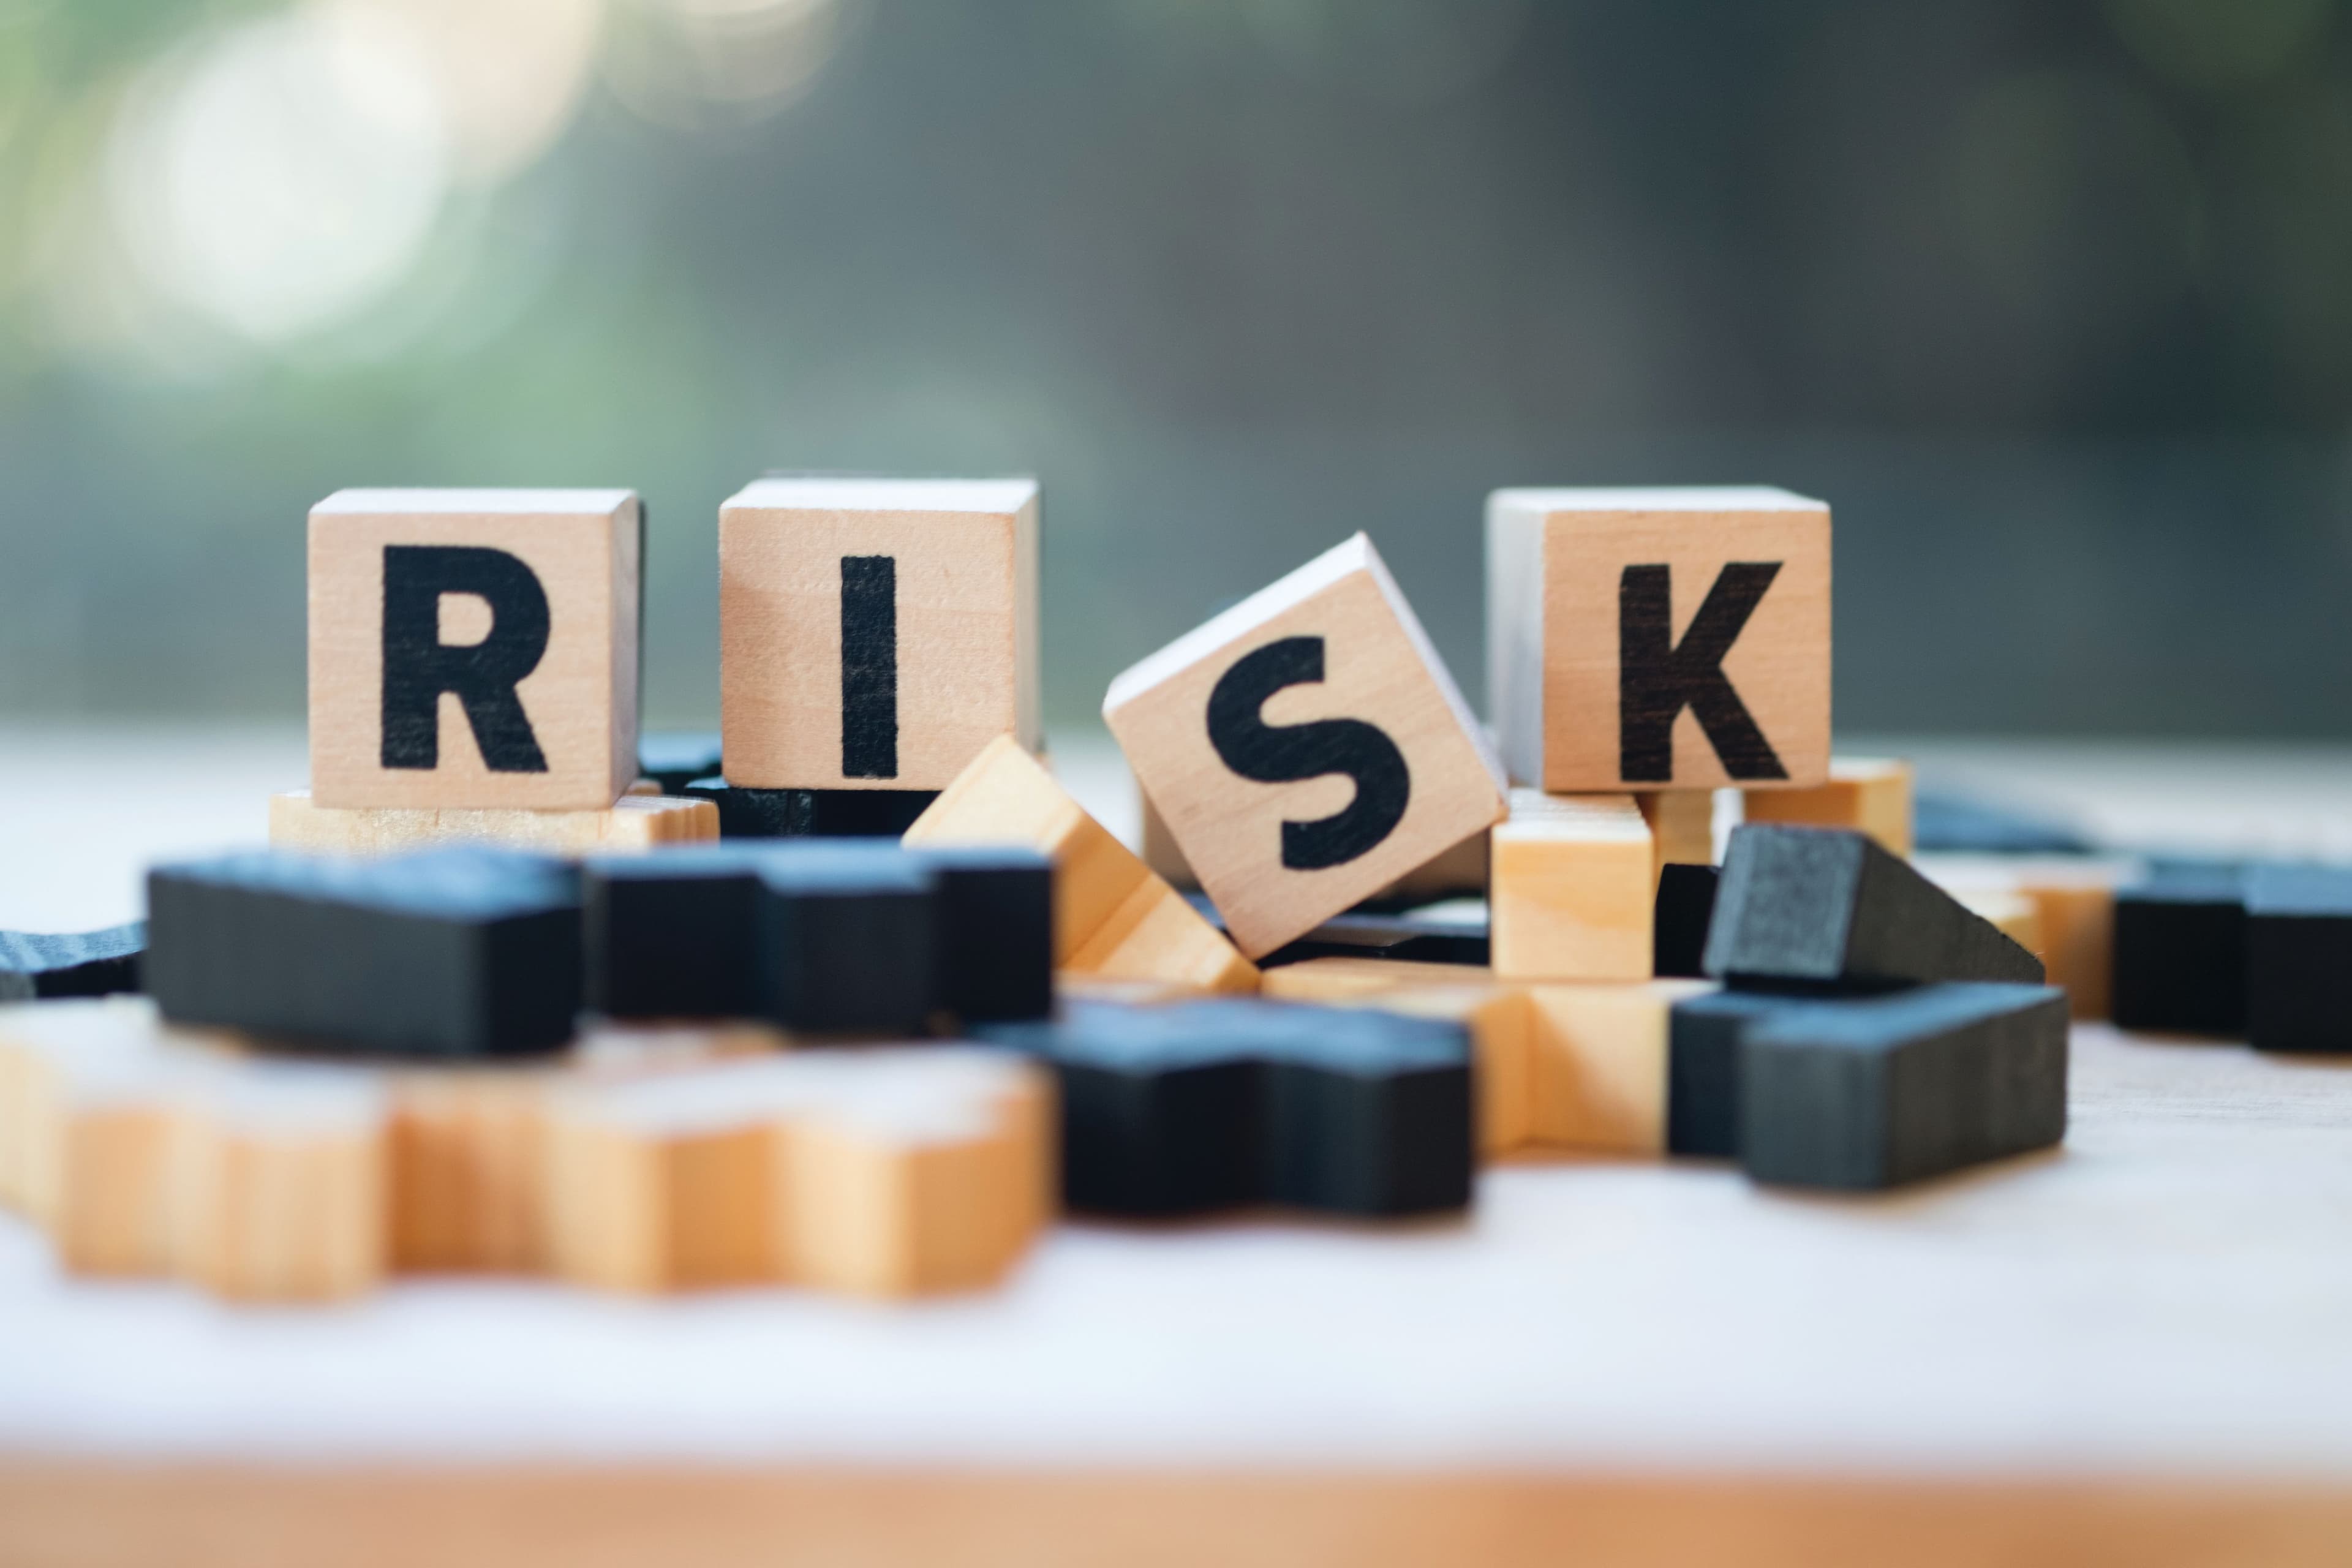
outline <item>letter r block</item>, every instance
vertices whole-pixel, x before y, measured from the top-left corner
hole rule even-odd
[[[1219,616],[1118,677],[1108,692],[1103,713],[1144,790],[1245,954],[1255,958],[1288,942],[1488,826],[1505,814],[1502,773],[1453,680],[1369,541],[1360,534]]]
[[[611,807],[635,777],[643,513],[637,495],[626,489],[345,489],[314,506],[309,519],[309,712],[312,802],[322,807],[599,809]]]
[[[1486,521],[1488,696],[1499,746],[1513,781],[1557,793],[1812,786],[1827,779],[1831,726],[1831,522],[1828,506],[1775,489],[1502,489],[1489,495]]]
[[[728,783],[751,789],[942,790],[997,736],[1011,733],[1032,753],[1042,746],[1037,672],[1039,488],[1034,479],[961,480],[814,476],[763,478],[724,502],[719,514],[719,605],[722,749]]]

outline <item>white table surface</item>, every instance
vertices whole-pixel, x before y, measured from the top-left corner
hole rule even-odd
[[[66,1279],[29,1226],[0,1215],[0,1447],[20,1453],[285,1460],[706,1459],[969,1466],[1536,1467],[1959,1475],[2145,1473],[2352,1479],[2352,1062],[2267,1059],[2229,1044],[2135,1041],[2093,1026],[2076,1030],[2072,1124],[2065,1149],[1875,1199],[1770,1193],[1714,1164],[1553,1162],[1489,1170],[1467,1220],[1386,1230],[1266,1217],[1165,1227],[1059,1225],[1001,1292],[915,1306],[873,1306],[778,1289],[636,1302],[530,1281],[402,1280],[359,1305],[329,1310],[228,1309],[183,1287]],[[0,924],[64,930],[131,916],[145,860],[258,838],[266,792],[301,782],[299,734],[0,730]],[[2097,760],[2019,748],[1941,749],[1982,778],[2065,805],[2127,797],[2133,823],[2213,821],[2202,805],[2239,788],[2210,754],[2146,751]],[[2325,847],[2352,817],[2352,753],[2299,753],[2294,846],[2265,818],[2262,847]],[[1119,828],[1134,820],[1115,754],[1079,736],[1056,742],[1056,763]],[[2131,787],[2103,795],[2101,767]]]

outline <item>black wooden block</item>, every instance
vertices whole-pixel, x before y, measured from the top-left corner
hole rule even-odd
[[[968,1023],[1040,1019],[1050,1015],[1053,1004],[1054,909],[1052,863],[1042,852],[1018,846],[929,847],[914,853],[937,877],[939,921],[937,959],[939,1003]]]
[[[2118,1028],[2234,1037],[2247,1031],[2248,944],[2244,869],[2235,865],[2158,866],[2146,882],[2117,891],[2115,907],[2111,1016]]]
[[[442,1057],[499,1056],[551,1049],[570,1039],[582,995],[582,925],[577,874],[558,860],[481,847],[464,847],[367,862],[262,852],[154,868],[150,874],[146,986],[167,1018],[339,1047]]]
[[[638,742],[638,770],[641,776],[656,780],[665,795],[680,795],[692,782],[719,776],[722,773],[720,735],[715,731],[645,732]]]
[[[1654,970],[1658,977],[1696,978],[1702,974],[1705,946],[1717,892],[1719,872],[1716,867],[1668,862],[1661,869],[1654,913]]]
[[[1336,1009],[1244,999],[1217,999],[1158,1008],[1071,1003],[1057,1021],[982,1030],[982,1037],[1034,1052],[1056,1071],[1061,1109],[1064,1200],[1074,1209],[1125,1215],[1172,1215],[1269,1202],[1331,1213],[1389,1216],[1457,1210],[1469,1202],[1474,1156],[1468,1033],[1457,1024],[1354,1009]]]
[[[1488,927],[1484,921],[1470,923],[1433,920],[1410,914],[1388,915],[1352,912],[1335,918],[1258,961],[1261,970],[1327,957],[1360,957],[1485,966],[1490,963]]]
[[[1776,825],[1748,825],[1733,832],[1720,879],[1702,966],[1707,974],[1744,987],[1851,992],[1937,981],[2002,981],[2039,984],[2044,969],[2033,955],[1866,836],[1855,831]]]
[[[145,922],[136,922],[83,933],[47,934],[0,931],[0,1001],[93,996],[139,991],[141,984],[141,958],[146,944]]]
[[[1767,993],[1723,991],[1692,997],[1675,1004],[1670,1010],[1667,1111],[1667,1149],[1672,1153],[1703,1157],[1735,1158],[1739,1152],[1741,1106],[1739,1060],[1742,1037],[1753,1022],[1787,1008],[1818,1005],[1814,999]]]
[[[761,881],[754,857],[739,850],[698,847],[593,859],[584,864],[582,874],[587,1005],[614,1017],[706,1017],[750,1016],[760,1010],[755,954]]]
[[[711,799],[718,808],[722,838],[831,837],[898,837],[937,796],[936,790],[757,789],[731,786],[721,777],[705,777],[689,782],[680,792],[688,797]]]
[[[2245,878],[2246,1008],[2250,1044],[2265,1050],[2331,1052],[2352,1051],[2352,868],[2313,866],[2257,866]]]
[[[2057,1143],[2065,1131],[2069,1011],[2064,993],[2050,986],[1947,983],[1889,994],[1795,1005],[1751,1021],[1742,1036],[1740,1158],[1752,1177],[1771,1184],[1844,1189],[1881,1189]]]
[[[907,1036],[927,1032],[940,1000],[940,936],[939,875],[921,857],[893,843],[833,841],[774,847],[756,857],[761,889],[756,952],[761,1010],[776,1024],[796,1032]]]
[[[1922,790],[1915,795],[1913,843],[1916,851],[2032,855],[2090,854],[2095,847],[2085,836],[2061,821],[1998,803],[1942,791]]]

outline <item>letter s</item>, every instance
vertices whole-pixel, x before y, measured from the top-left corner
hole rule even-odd
[[[1410,796],[1410,773],[1401,750],[1381,729],[1358,719],[1338,719],[1270,727],[1259,716],[1264,702],[1286,686],[1324,680],[1324,638],[1293,636],[1259,647],[1234,662],[1213,689],[1207,710],[1208,737],[1223,762],[1237,774],[1260,783],[1289,783],[1341,773],[1354,780],[1356,796],[1345,810],[1319,820],[1282,823],[1282,865],[1288,869],[1311,870],[1340,866],[1370,851],[1391,834],[1403,816]]]

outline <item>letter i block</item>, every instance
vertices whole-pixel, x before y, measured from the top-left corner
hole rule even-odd
[[[313,507],[309,521],[309,707],[312,801],[320,807],[607,809],[635,778],[642,510],[635,493],[619,489],[341,490]]]
[[[1495,822],[1505,811],[1502,774],[1458,689],[1370,542],[1360,533],[1135,666],[1111,683],[1103,712],[1139,782],[1244,952],[1255,958],[1283,945]]]
[[[719,517],[721,713],[725,779],[738,789],[942,790],[997,735],[1011,733],[1034,753],[1042,742],[1037,670],[1038,487],[1033,479],[961,480],[773,477],[755,482],[722,505]]]
[[[1500,489],[1488,497],[1487,523],[1488,694],[1501,751],[1515,781],[1556,793],[1818,785],[1828,777],[1831,718],[1831,519],[1827,505],[1769,488],[1682,489]]]

